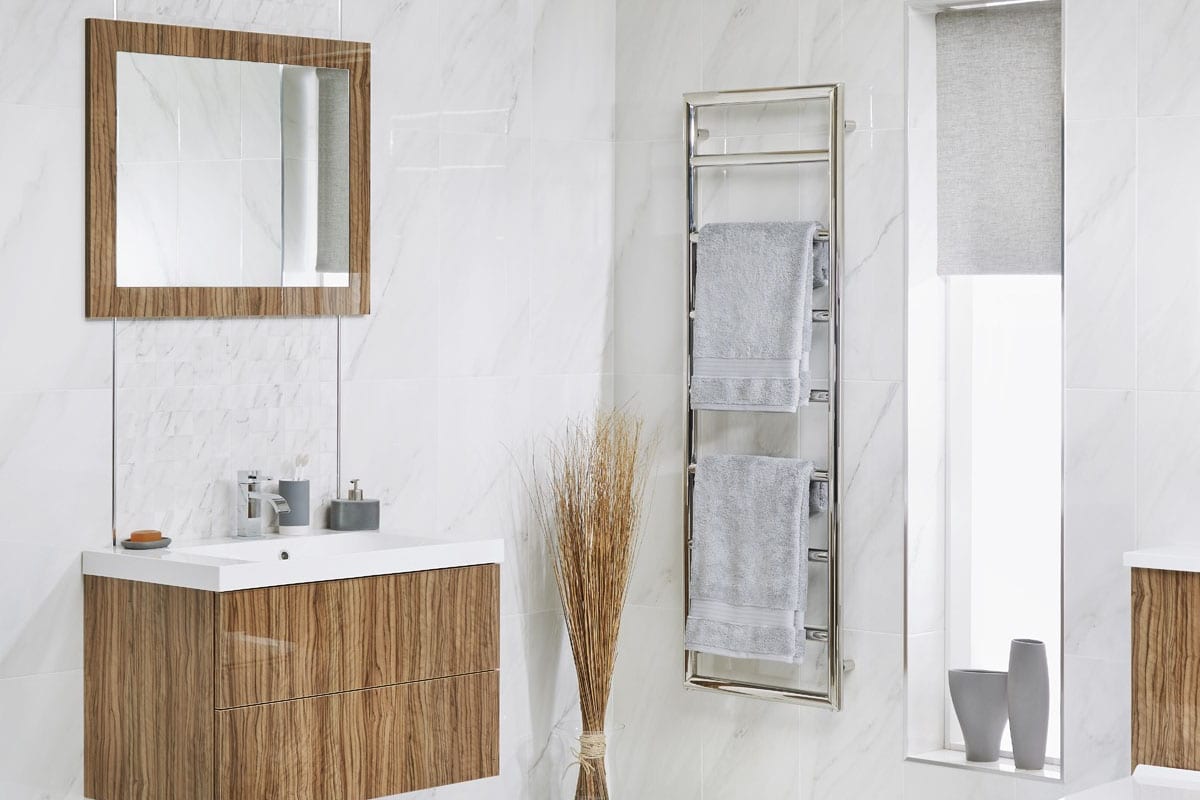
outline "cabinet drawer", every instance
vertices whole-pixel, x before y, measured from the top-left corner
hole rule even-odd
[[[230,708],[498,669],[499,663],[499,565],[478,566],[228,592],[216,596],[216,708]]]
[[[499,672],[487,672],[264,705],[215,711],[218,760],[216,800],[363,800],[498,775]]]

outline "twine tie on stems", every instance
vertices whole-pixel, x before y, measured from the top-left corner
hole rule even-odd
[[[602,731],[584,731],[579,738],[579,749],[573,753],[576,760],[582,770],[593,771],[597,769],[593,761],[603,761],[606,754],[606,734]]]

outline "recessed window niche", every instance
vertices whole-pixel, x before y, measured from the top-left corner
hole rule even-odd
[[[1062,145],[1061,6],[1055,1],[969,5],[913,2],[908,7],[907,94],[907,303],[906,754],[909,759],[1015,774],[1010,731],[1004,730],[999,762],[966,762],[963,737],[948,689],[947,671],[957,668],[1007,670],[1010,640],[1024,638],[1044,641],[1051,680],[1046,769],[1019,774],[1051,781],[1061,778],[1062,256]]]

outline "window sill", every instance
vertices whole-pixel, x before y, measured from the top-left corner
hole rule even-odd
[[[965,752],[953,750],[937,750],[919,754],[907,756],[907,760],[920,763],[932,764],[973,771],[1012,775],[1019,778],[1036,780],[1046,782],[1062,782],[1061,765],[1047,763],[1044,770],[1017,770],[1012,758],[1002,757],[997,761],[988,763],[966,761]]]

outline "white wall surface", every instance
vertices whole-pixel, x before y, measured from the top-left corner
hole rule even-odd
[[[569,0],[218,2],[205,0],[116,0],[117,17],[368,40],[373,43],[373,315],[343,322],[341,337],[344,468],[382,498],[390,522],[437,533],[502,532],[511,548],[503,583],[502,777],[425,794],[428,798],[550,799],[566,755],[549,731],[575,702],[555,598],[508,451],[613,391],[663,423],[662,461],[618,666],[614,779],[622,796],[659,799],[804,798],[1053,798],[1060,787],[903,762],[903,575],[904,3],[900,0]],[[847,679],[846,709],[838,715],[682,691],[680,551],[684,234],[680,92],[842,80],[859,131],[848,138],[845,434],[846,650],[859,666]],[[1200,209],[1200,47],[1200,7],[1175,0],[1068,0],[1066,174],[1066,770],[1071,789],[1123,773],[1128,765],[1128,592],[1118,554],[1136,543],[1188,539],[1200,466],[1200,291],[1200,247],[1190,229]],[[113,325],[83,320],[83,17],[112,17],[114,0],[13,0],[0,11],[0,274],[0,541],[0,796],[17,800],[79,798],[81,791],[81,599],[77,550],[109,540]],[[260,335],[287,339],[300,323],[274,320],[246,324]]]

